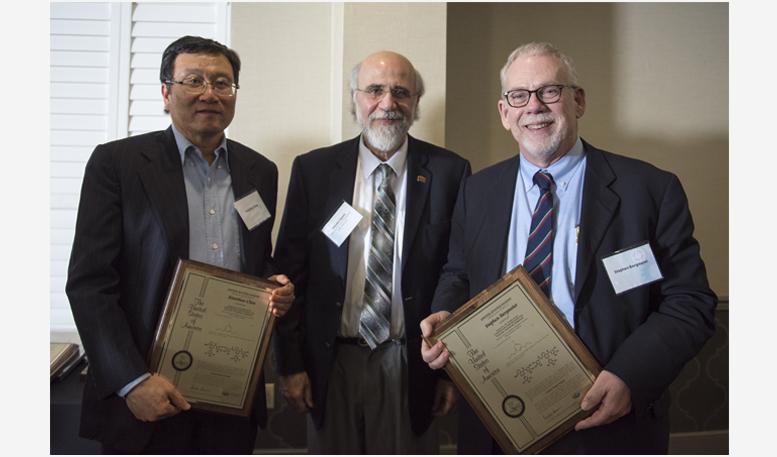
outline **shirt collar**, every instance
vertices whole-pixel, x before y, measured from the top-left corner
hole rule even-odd
[[[534,174],[540,170],[546,171],[552,175],[557,190],[565,191],[574,176],[577,169],[584,157],[584,149],[579,136],[571,149],[563,156],[558,160],[546,168],[541,168],[524,159],[523,155],[519,154],[519,169],[526,193],[534,186],[533,179]]]
[[[193,148],[200,157],[204,159],[202,156],[202,152],[179,131],[174,124],[171,124],[172,129],[181,160],[182,166],[186,156],[186,151]],[[215,151],[216,160],[217,162],[221,156],[223,151],[224,164],[225,162],[227,172],[229,172],[228,150],[227,145],[226,135],[224,135],[219,145]]]
[[[385,163],[389,165],[394,171],[396,176],[399,177],[405,168],[407,156],[408,142],[407,136],[402,144],[392,156],[384,163],[374,155],[367,147],[364,142],[363,136],[361,135],[359,145],[359,157],[364,178],[367,179],[380,164]]]

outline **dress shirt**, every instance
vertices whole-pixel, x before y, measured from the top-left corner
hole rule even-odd
[[[563,313],[570,325],[574,328],[574,293],[577,256],[577,233],[580,222],[582,195],[586,162],[582,141],[578,138],[570,151],[547,168],[540,168],[526,160],[519,154],[519,171],[516,182],[508,241],[505,273],[524,261],[533,211],[541,191],[533,182],[533,175],[540,170],[546,171],[552,175],[554,182],[553,191],[555,217],[552,273],[550,299]]]
[[[181,158],[187,198],[189,225],[189,259],[202,262],[236,271],[241,271],[240,236],[238,221],[238,214],[234,206],[234,199],[228,162],[228,151],[225,135],[215,152],[216,159],[209,165],[200,150],[172,125],[172,129]],[[123,398],[138,384],[150,376],[147,372],[127,384],[117,393]]]
[[[348,263],[345,298],[341,320],[340,335],[348,337],[359,337],[359,325],[361,312],[364,306],[364,294],[366,271],[369,253],[372,212],[375,192],[375,172],[380,164],[384,163],[367,148],[362,137],[359,147],[352,205],[364,217],[350,235],[348,247]],[[392,187],[395,195],[395,219],[391,309],[391,338],[400,338],[404,336],[404,317],[401,291],[402,251],[406,203],[407,157],[407,137],[402,145],[386,162],[393,170],[395,175]]]
[[[189,259],[199,261],[235,271],[241,271],[239,216],[234,206],[234,198],[228,161],[228,150],[225,136],[215,151],[215,159],[212,164],[208,164],[201,151],[183,136],[173,125],[173,131],[181,157],[188,205],[189,229]]]

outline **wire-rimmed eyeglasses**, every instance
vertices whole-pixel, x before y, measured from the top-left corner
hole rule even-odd
[[[209,85],[217,96],[234,96],[239,88],[239,85],[225,78],[219,78],[212,82],[209,81],[199,76],[189,76],[181,80],[165,80],[165,84],[178,84],[182,86],[185,91],[193,95],[204,93]]]

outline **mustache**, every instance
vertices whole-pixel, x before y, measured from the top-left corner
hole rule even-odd
[[[522,122],[523,125],[538,123],[547,122],[551,122],[555,121],[555,116],[549,113],[543,113],[541,114],[537,114],[523,117]]]
[[[369,117],[370,120],[404,120],[405,118],[404,114],[400,111],[392,110],[393,111],[373,112]]]

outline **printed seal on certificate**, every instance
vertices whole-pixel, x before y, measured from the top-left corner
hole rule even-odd
[[[602,369],[582,341],[578,338],[561,313],[546,297],[522,266],[518,266],[463,305],[438,327],[427,343],[431,345],[442,340],[451,355],[445,369],[464,397],[505,453],[538,453],[573,429],[576,422],[591,414],[580,409],[580,401]]]
[[[173,368],[179,371],[184,371],[190,368],[192,364],[193,360],[191,353],[185,350],[181,350],[174,354],[171,360],[171,364]]]
[[[504,398],[502,404],[502,408],[504,413],[508,416],[512,418],[518,418],[524,413],[525,409],[525,404],[521,398],[515,395],[509,395]]]
[[[195,409],[241,416],[250,416],[257,390],[262,368],[267,353],[275,318],[267,309],[272,290],[281,285],[271,281],[190,260],[179,260],[168,293],[149,356],[149,369],[169,379]]]

